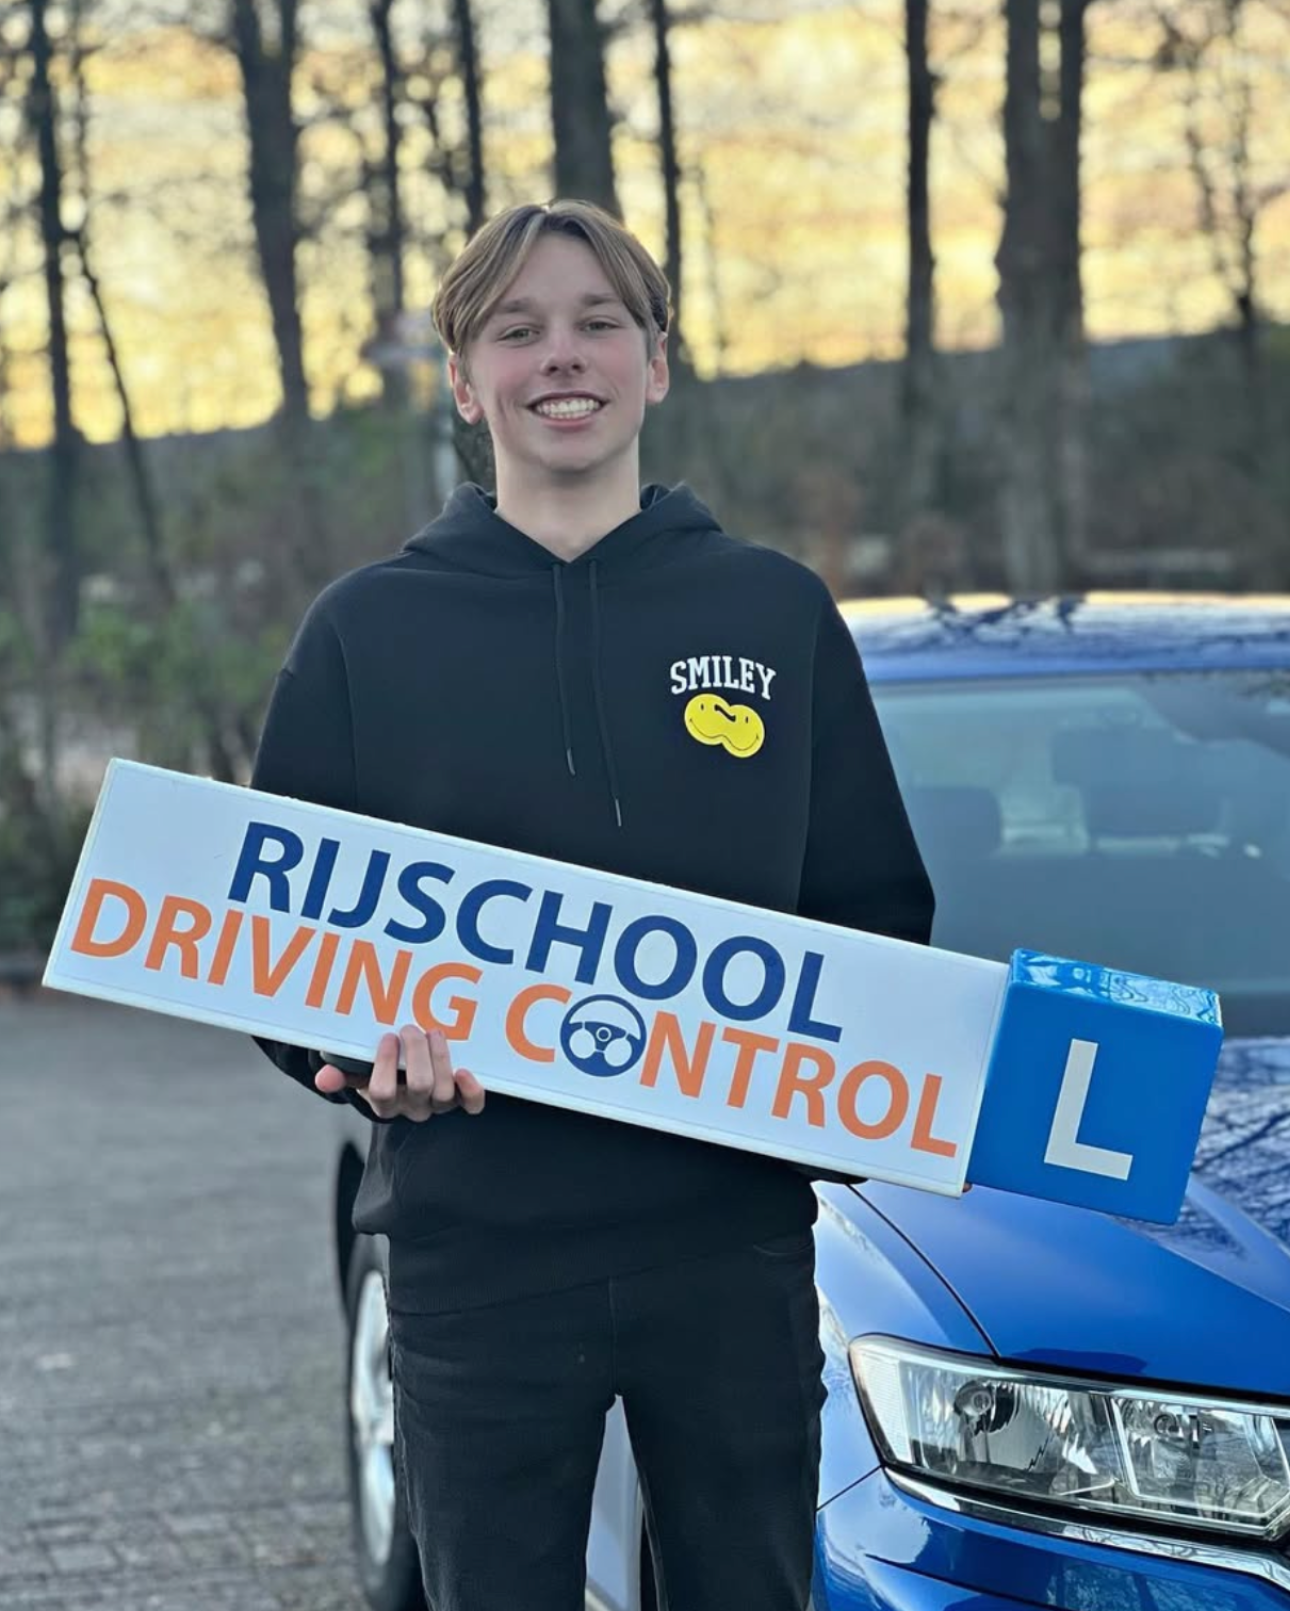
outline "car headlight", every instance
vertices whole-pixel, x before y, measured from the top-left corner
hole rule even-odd
[[[850,1345],[850,1361],[857,1389],[887,1463],[934,1480],[986,1489],[1009,1498],[1258,1537],[1274,1536],[1290,1519],[1290,1410],[1092,1381],[1010,1367],[879,1338],[860,1338]]]

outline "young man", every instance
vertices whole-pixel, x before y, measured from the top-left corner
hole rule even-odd
[[[496,456],[496,498],[468,484],[399,555],[341,578],[310,608],[273,695],[253,782],[257,787],[541,855],[924,943],[933,900],[905,815],[853,642],[818,578],[785,556],[730,538],[689,489],[639,486],[639,436],[645,412],[667,396],[668,283],[642,246],[610,216],[584,203],[517,206],[486,224],[448,271],[434,304],[461,415],[488,424]],[[433,1611],[581,1611],[590,1502],[607,1408],[621,1395],[644,1491],[660,1602],[676,1611],[801,1611],[809,1595],[822,1390],[811,1229],[818,1207],[806,1175],[782,1161],[495,1094],[453,1064],[443,1034],[412,1024],[381,1039],[370,1077],[354,1078],[293,1047],[265,1047],[287,1073],[378,1120],[354,1215],[359,1229],[388,1236],[397,1456]]]

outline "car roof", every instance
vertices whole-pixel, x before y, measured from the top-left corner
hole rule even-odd
[[[1290,668],[1290,595],[1103,592],[1029,600],[1000,595],[957,595],[936,604],[920,598],[848,599],[838,605],[858,644],[871,682],[886,681],[1228,669]]]

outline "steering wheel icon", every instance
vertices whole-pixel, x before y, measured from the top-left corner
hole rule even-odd
[[[624,1073],[638,1061],[643,1051],[646,1037],[644,1021],[634,1007],[619,997],[598,996],[584,999],[569,1010],[561,1026],[561,1046],[570,1063],[584,1073],[599,1077]]]

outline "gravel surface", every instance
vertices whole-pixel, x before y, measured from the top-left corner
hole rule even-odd
[[[27,1000],[0,1002],[0,1604],[7,1611],[364,1611],[351,1563],[343,1458],[343,1329],[331,1261],[330,1200],[334,1135],[330,1111],[279,1075],[243,1037],[154,1015],[40,992]]]

